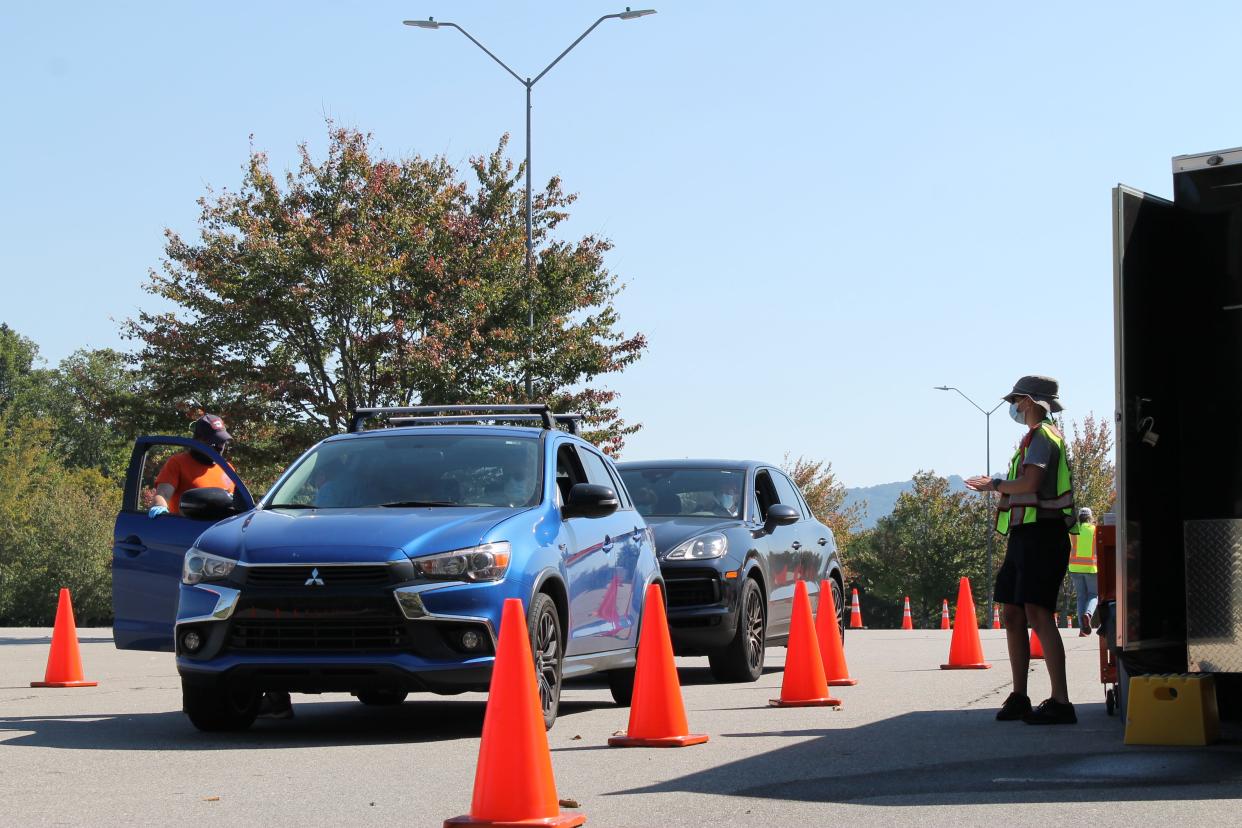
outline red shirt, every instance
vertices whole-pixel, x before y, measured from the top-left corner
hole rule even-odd
[[[199,462],[188,451],[175,454],[168,458],[155,480],[156,487],[162,484],[172,485],[174,492],[168,500],[169,513],[179,514],[179,506],[182,493],[190,489],[204,487],[212,487],[221,488],[232,493],[235,487],[233,482],[221,468],[213,463],[205,464]]]

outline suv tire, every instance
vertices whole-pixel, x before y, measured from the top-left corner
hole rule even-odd
[[[734,639],[725,647],[709,653],[709,667],[714,678],[720,682],[754,682],[762,675],[766,641],[766,608],[763,594],[756,580],[747,577],[742,587],[738,603],[738,619]]]
[[[554,600],[546,593],[539,593],[532,599],[528,613],[527,623],[534,666],[545,728],[550,729],[557,718],[562,681],[562,666],[564,646],[558,609]]]
[[[370,706],[393,706],[402,704],[408,695],[407,691],[383,690],[367,690],[358,692],[354,694],[360,703]]]
[[[261,695],[254,687],[225,683],[214,687],[189,685],[182,681],[183,710],[196,728],[205,732],[225,732],[246,730],[252,725],[259,711]]]
[[[635,668],[609,670],[606,675],[613,700],[619,707],[630,707],[634,690]]]

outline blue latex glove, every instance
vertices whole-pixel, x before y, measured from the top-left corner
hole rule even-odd
[[[168,514],[169,511],[167,507],[158,505],[150,508],[147,516],[151,519],[155,519],[161,515]]]

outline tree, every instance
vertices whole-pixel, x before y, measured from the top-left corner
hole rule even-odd
[[[227,418],[243,463],[280,465],[313,440],[344,427],[351,409],[368,406],[522,401],[525,371],[532,375],[535,399],[587,415],[587,435],[615,453],[637,427],[619,417],[616,393],[592,383],[635,362],[646,348],[644,336],[622,334],[613,301],[623,286],[602,264],[610,242],[589,235],[571,244],[551,237],[575,199],[553,178],[534,201],[534,235],[539,248],[533,282],[524,268],[524,210],[518,170],[504,158],[507,135],[490,155],[472,159],[473,184],[468,186],[444,157],[387,160],[374,157],[369,136],[329,125],[330,147],[321,162],[302,144],[299,168],[278,182],[262,152],[252,151],[239,191],[208,192],[201,200],[199,239],[194,243],[168,230],[163,270],[150,272],[148,291],[178,306],[172,313],[142,313],[124,326],[127,334],[142,344],[137,357],[161,405],[170,412],[175,398],[194,395]],[[532,333],[526,319],[533,306],[537,323]]]
[[[0,414],[0,518],[0,625],[49,625],[53,620],[59,588],[67,587],[72,591],[76,618],[82,624],[106,623],[111,617],[110,544],[114,519],[120,505],[120,488],[93,469],[71,469],[64,466],[58,456],[52,422]]]
[[[898,626],[904,596],[910,595],[916,626],[927,627],[939,620],[942,599],[954,600],[961,576],[969,577],[975,590],[977,612],[987,614],[986,599],[986,536],[991,530],[987,499],[971,492],[950,492],[948,480],[922,470],[913,477],[913,490],[901,493],[892,514],[880,519],[873,530],[857,537],[851,547],[851,558],[860,588],[870,595],[868,614],[876,626]]]
[[[865,515],[864,507],[859,503],[846,507],[844,503],[847,493],[846,487],[838,481],[829,461],[814,461],[801,456],[792,461],[788,453],[784,457],[782,468],[800,489],[813,514],[832,530],[847,578],[852,578],[853,574],[845,565],[845,552]]]
[[[1097,523],[1103,514],[1112,510],[1116,498],[1113,453],[1114,444],[1110,424],[1105,420],[1096,420],[1093,414],[1088,413],[1080,425],[1077,421],[1072,424],[1073,436],[1069,444],[1069,461],[1073,483],[1075,504],[1078,508],[1091,507]]]

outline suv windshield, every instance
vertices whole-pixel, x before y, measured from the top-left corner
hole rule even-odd
[[[621,475],[638,511],[644,516],[690,516],[740,518],[745,471],[739,469],[629,468],[621,470]]]
[[[540,448],[536,438],[489,435],[415,434],[407,433],[326,441],[307,454],[273,493],[266,508],[349,508],[417,506],[474,506],[525,507],[539,503],[542,475]]]

